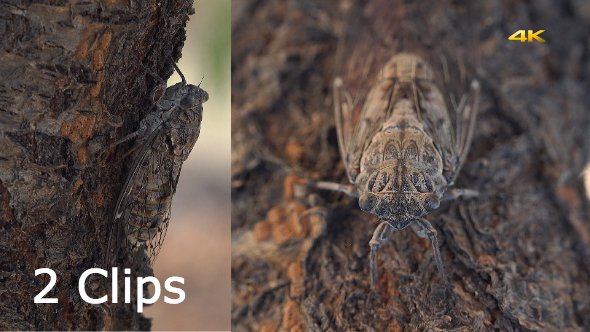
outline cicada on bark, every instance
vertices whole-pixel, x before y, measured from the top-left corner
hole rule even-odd
[[[395,229],[401,230],[409,226],[421,237],[431,239],[435,258],[442,280],[447,284],[437,239],[437,232],[423,216],[438,208],[447,188],[452,185],[467,156],[475,124],[478,106],[479,84],[476,80],[472,82],[469,92],[450,113],[442,93],[434,82],[434,72],[424,59],[414,54],[401,53],[391,57],[382,68],[378,80],[368,91],[363,104],[346,90],[342,77],[335,78],[333,88],[337,134],[340,151],[351,186],[345,186],[327,183],[318,183],[318,187],[342,191],[359,198],[360,209],[378,216],[380,221],[370,241],[372,286],[376,286],[377,276],[376,257],[377,251]],[[453,126],[452,115],[456,118]]]
[[[182,165],[189,155],[199,136],[203,109],[202,104],[208,100],[208,93],[197,86],[187,83],[177,66],[173,63],[183,81],[167,88],[165,82],[161,79],[161,85],[154,91],[153,100],[158,109],[141,121],[139,130],[111,145],[137,137],[135,145],[138,149],[128,175],[116,204],[112,227],[108,236],[106,260],[107,267],[114,266],[121,251],[144,250],[149,258],[149,264],[153,265],[162,246],[170,218],[172,198],[175,192]]]

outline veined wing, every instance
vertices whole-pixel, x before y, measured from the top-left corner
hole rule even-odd
[[[360,171],[360,161],[365,147],[370,143],[372,139],[381,129],[384,122],[390,115],[392,102],[391,97],[394,86],[395,79],[386,79],[381,81],[371,90],[359,111],[355,112],[355,106],[343,88],[341,79],[337,78],[334,83],[335,110],[338,136],[341,154],[345,163],[349,179],[353,184]],[[344,96],[346,99],[340,102],[340,96]]]
[[[121,247],[130,250],[138,248],[145,250],[150,260],[150,265],[153,265],[162,245],[169,221],[172,197],[175,191],[179,173],[174,167],[172,147],[166,134],[166,129],[160,128],[151,133],[139,153],[131,168],[131,172],[126,181],[116,206],[113,224],[109,237],[106,265],[114,267]]]
[[[479,96],[479,82],[473,81],[469,94],[464,94],[460,100],[458,105],[454,106],[450,111],[448,110],[443,96],[439,89],[432,82],[424,81],[416,81],[416,86],[419,102],[422,121],[425,131],[433,140],[442,156],[444,165],[443,170],[449,184],[453,183],[465,160],[469,149],[477,115]],[[455,117],[455,131],[453,129],[451,117]]]
[[[452,182],[455,179],[457,174],[464,163],[470,148],[479,107],[480,84],[477,80],[473,80],[470,87],[468,94],[463,96],[456,110],[456,144],[459,157],[459,167],[455,170],[455,174],[453,175]]]
[[[382,41],[382,36],[373,32],[371,27],[358,12],[358,4],[354,3],[345,14],[344,27],[338,43],[336,66],[336,78],[333,85],[335,118],[341,157],[345,164],[350,182],[354,183],[359,171],[360,158],[365,146],[370,143],[373,134],[377,132],[387,115],[383,110],[387,109],[386,105],[382,108],[376,105],[365,109],[366,100],[375,84],[384,78],[382,70],[384,64],[392,54],[393,48]],[[393,26],[380,26],[390,32],[396,31],[396,20],[387,18],[382,21]],[[390,101],[380,100],[382,106]],[[382,96],[373,96],[374,99],[381,99]],[[392,10],[386,13],[395,14]],[[379,82],[384,85],[389,82]]]

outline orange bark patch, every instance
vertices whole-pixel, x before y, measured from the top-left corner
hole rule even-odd
[[[72,122],[63,122],[60,131],[61,135],[66,136],[74,143],[78,143],[82,139],[86,140],[91,137],[93,132],[94,126],[96,119],[96,115],[89,116],[77,115]]]
[[[127,4],[127,1],[123,0],[105,0],[105,4],[109,7],[111,7],[120,4]]]
[[[290,296],[294,298],[299,298],[302,294],[302,287],[303,289],[302,280],[303,273],[302,266],[302,262],[294,262],[289,265],[287,273],[288,277],[291,281],[290,288]]]
[[[69,136],[71,132],[71,123],[69,122],[63,122],[61,128],[61,135],[64,136]]]
[[[93,65],[95,69],[95,70],[99,70],[103,68],[104,66],[104,51],[100,49],[96,49],[93,53]]]
[[[290,159],[294,161],[296,161],[300,160],[303,156],[305,149],[293,139],[291,139],[285,148],[285,152]]]
[[[287,200],[291,200],[294,199],[294,184],[298,182],[298,180],[299,180],[297,176],[293,174],[289,174],[285,179],[283,183],[284,193],[284,195]]]
[[[88,53],[90,46],[90,42],[86,39],[84,40],[82,40],[80,44],[78,46],[76,52],[76,57],[79,59],[84,59],[88,54]]]
[[[277,330],[277,326],[274,324],[269,322],[265,324],[260,328],[260,332],[276,332]]]
[[[95,85],[91,87],[90,92],[91,96],[93,97],[97,97],[99,94],[101,90],[102,84],[102,82],[98,81]]]
[[[564,185],[559,185],[557,189],[557,196],[560,198],[567,204],[569,209],[573,210],[577,210],[580,206],[581,205],[581,201],[578,195],[576,190],[572,187],[571,187]]]
[[[91,87],[90,92],[91,96],[93,97],[97,97],[100,93],[105,74],[104,71],[99,71],[97,78],[97,81],[95,85]]]
[[[99,193],[96,198],[96,205],[97,207],[101,207],[104,203],[104,197],[103,193],[102,188],[100,188]]]
[[[280,223],[282,224],[275,225],[273,226],[272,231],[272,235],[275,242],[275,243],[279,245],[284,243],[293,238],[294,235],[292,230],[289,224],[285,223]]]
[[[83,146],[80,146],[77,151],[77,158],[79,163],[81,164],[85,164],[87,163],[88,155],[88,151],[87,147]]]
[[[73,188],[73,191],[77,191],[81,186],[83,184],[83,180],[80,178],[78,178]]]
[[[93,116],[88,117],[83,126],[81,133],[82,138],[87,139],[91,137],[92,137],[93,130],[96,117],[95,115],[91,115]]]
[[[112,38],[112,32],[108,31],[106,31],[106,32],[102,34],[99,40],[99,43],[98,48],[104,51],[105,51],[109,48]]]
[[[485,268],[491,268],[496,266],[496,264],[494,258],[488,255],[484,254],[482,255],[480,255],[477,260],[477,263]]]
[[[283,219],[285,215],[285,213],[284,209],[280,206],[275,206],[268,211],[266,217],[266,221],[272,225],[275,225],[280,223]]]
[[[263,221],[262,221],[255,224],[254,229],[254,234],[255,240],[259,242],[267,240],[270,236],[270,226],[267,222]]]
[[[310,226],[309,220],[309,216],[304,216],[306,217],[300,218],[300,217],[303,212],[307,211],[306,207],[300,204],[296,204],[291,211],[289,221],[294,232],[297,237],[301,239],[306,237],[309,232]]]
[[[288,274],[287,272],[289,279],[293,282],[298,282],[301,280],[303,272],[302,269],[302,263],[300,262],[294,262],[289,265],[288,270]]]
[[[283,319],[281,328],[289,332],[291,328],[296,326],[299,322],[300,315],[300,311],[297,303],[293,300],[288,300],[283,310]]]
[[[77,115],[79,116],[76,116],[73,122],[69,124],[70,128],[69,132],[68,137],[73,143],[78,143],[80,140],[80,132],[86,120],[86,116]],[[62,125],[62,129],[64,129],[64,125]]]

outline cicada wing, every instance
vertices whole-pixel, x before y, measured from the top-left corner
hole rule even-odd
[[[447,65],[446,58],[442,57],[442,70],[445,78],[444,91],[448,91],[444,95],[433,81],[423,80],[416,80],[416,86],[422,120],[425,130],[433,140],[438,148],[443,158],[445,176],[450,184],[454,181],[466,158],[472,138],[479,101],[479,85],[478,81],[473,81],[469,93],[464,93],[457,103],[451,90],[451,81],[449,77],[454,78],[449,72]],[[460,81],[455,83],[463,87],[463,74]],[[450,108],[446,108],[449,103],[445,102],[446,96],[450,102]],[[462,67],[458,72],[463,73]]]
[[[137,195],[138,189],[134,183],[140,171],[140,167],[145,161],[150,159],[151,151],[151,146],[158,135],[159,131],[155,130],[148,138],[139,151],[136,158],[131,166],[129,175],[127,177],[122,190],[118,198],[113,217],[113,221],[108,235],[107,244],[107,250],[105,258],[106,267],[109,268],[115,266],[121,248],[125,243],[126,239],[127,227],[126,220],[130,219],[131,209],[135,195]]]
[[[337,77],[334,81],[333,86],[333,92],[335,115],[336,126],[339,148],[341,157],[345,162],[348,152],[348,145],[352,135],[352,131],[351,127],[352,123],[351,114],[351,103],[350,96],[344,89],[342,79],[341,77]]]
[[[131,209],[131,217],[127,223],[126,242],[129,248],[137,247],[146,251],[151,266],[153,266],[163,244],[165,235],[169,224],[172,199],[174,194],[180,170],[176,168],[174,161],[174,154],[163,129],[153,142],[147,156],[139,168],[134,180],[137,194]]]
[[[418,83],[419,90],[421,95],[420,101],[421,109],[425,114],[423,118],[423,122],[425,130],[431,137],[440,151],[443,158],[443,164],[444,174],[449,184],[452,184],[456,178],[468,154],[472,138],[478,111],[480,85],[475,79],[471,85],[469,93],[463,95],[456,106],[454,104],[449,112],[447,108],[442,95],[435,86],[426,82],[422,82]],[[451,117],[455,119],[455,125],[453,129]]]
[[[116,206],[113,225],[109,236],[106,265],[114,266],[121,247],[128,251],[136,249],[145,250],[150,260],[150,265],[153,265],[162,245],[170,217],[171,203],[178,179],[179,172],[175,170],[174,163],[169,160],[172,153],[163,129],[158,129],[151,134],[144,144],[132,166],[131,172],[126,181]]]
[[[447,180],[452,181],[460,168],[453,124],[443,94],[433,82],[427,81],[415,81],[417,91],[418,101],[420,116],[425,131],[430,137],[441,154],[443,161],[443,171]]]
[[[363,90],[359,94],[363,96],[366,95],[366,98],[357,98],[365,102],[361,105],[356,105],[352,99],[343,88],[341,79],[337,78],[334,83],[335,107],[338,137],[342,157],[346,165],[348,175],[351,182],[353,184],[360,171],[360,163],[363,151],[371,142],[373,138],[381,129],[386,120],[390,116],[395,100],[394,91],[396,80],[388,78],[380,81],[368,92],[368,96]]]
[[[361,156],[355,155],[355,151],[351,151],[351,147],[357,150],[356,147],[357,143],[352,141],[356,121],[353,113],[355,106],[349,92],[344,89],[343,82],[341,77],[337,77],[334,81],[333,88],[336,126],[340,153],[342,159],[345,165],[350,182],[353,183],[358,172],[354,171],[355,168],[354,163]]]
[[[456,144],[459,157],[459,167],[461,167],[465,161],[470,148],[479,107],[480,84],[477,80],[473,80],[471,84],[469,93],[461,98],[460,102],[456,110]]]
[[[345,14],[343,32],[339,39],[336,60],[336,68],[337,76],[333,85],[335,114],[340,153],[345,165],[350,182],[354,184],[356,177],[360,171],[360,160],[364,149],[379,130],[387,114],[389,100],[385,100],[383,93],[375,94],[374,91],[387,85],[393,85],[392,80],[384,80],[382,69],[384,62],[388,60],[392,50],[388,45],[384,45],[367,25],[361,15],[356,15],[360,9],[361,4],[354,2]],[[372,98],[375,103],[367,107],[367,98]],[[378,87],[374,87],[377,81]]]

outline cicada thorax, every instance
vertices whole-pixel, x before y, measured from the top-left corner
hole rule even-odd
[[[434,74],[433,71],[423,58],[407,53],[400,53],[390,59],[383,67],[383,76],[392,78],[396,78],[401,82],[433,82],[434,78]]]
[[[416,218],[421,216],[433,209],[435,204],[442,196],[447,185],[447,181],[443,175],[442,159],[430,137],[418,126],[408,125],[413,122],[403,115],[391,126],[385,128],[375,136],[364,152],[361,161],[361,171],[355,182],[361,196],[360,204],[362,209],[390,221],[399,228],[404,228]],[[411,103],[401,103],[407,105]]]

